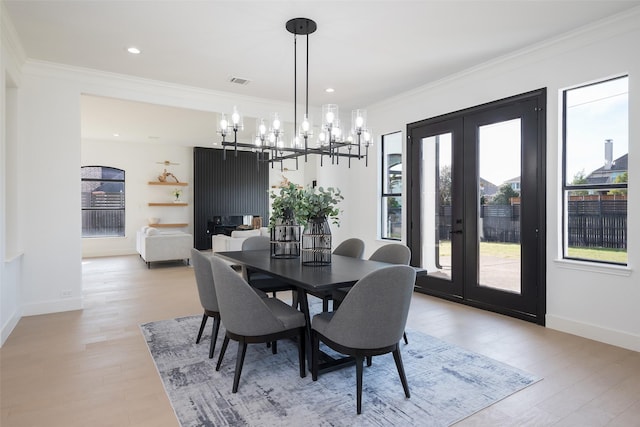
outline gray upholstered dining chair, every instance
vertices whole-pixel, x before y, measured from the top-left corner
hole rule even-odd
[[[200,342],[206,324],[209,317],[213,318],[213,323],[210,348],[209,353],[209,358],[213,358],[218,333],[220,324],[220,316],[211,267],[208,257],[193,247],[191,250],[191,261],[193,265],[198,292],[201,305],[204,309],[204,313],[197,337],[196,343]]]
[[[411,252],[408,246],[397,243],[391,243],[383,246],[379,248],[370,256],[369,260],[397,264],[408,265],[411,258]],[[351,288],[351,287],[338,288],[332,292],[333,308],[335,311],[340,305]],[[406,334],[402,334],[406,345],[408,341]]]
[[[406,323],[415,281],[416,273],[412,267],[401,265],[382,268],[370,273],[355,284],[347,295],[337,311],[321,313],[313,317],[311,328],[312,354],[312,377],[315,382],[318,376],[319,348],[320,340],[335,351],[354,357],[356,362],[357,406],[357,413],[361,414],[363,363],[365,357],[369,359],[374,356],[392,352],[406,398],[410,397],[408,385],[402,362],[399,345]],[[393,286],[388,285],[393,281]]]
[[[364,242],[360,239],[356,238],[349,238],[340,243],[334,250],[332,254],[338,255],[347,256],[355,258],[362,258],[364,252],[365,246]]]
[[[267,274],[259,272],[252,271],[243,266],[242,271],[243,276],[250,285],[264,292],[272,292],[274,297],[276,296],[276,292],[287,291],[295,291],[294,287],[279,280]],[[270,238],[267,236],[250,236],[242,244],[242,251],[259,250],[270,250]]]
[[[236,393],[237,391],[248,343],[267,343],[286,338],[297,338],[299,358],[300,377],[306,377],[305,360],[305,319],[303,313],[275,298],[260,298],[246,281],[222,260],[215,256],[210,259],[218,299],[221,318],[225,325],[226,331],[222,346],[216,366],[216,372],[219,370],[230,339],[238,342],[238,348],[232,392]]]
[[[364,243],[361,239],[355,238],[349,238],[340,243],[333,251],[332,253],[336,255],[346,256],[356,258],[362,258],[364,251]],[[329,301],[332,301],[332,292],[321,292],[309,293],[318,298],[322,299],[323,303],[323,311],[328,311]],[[334,301],[334,310],[337,308]]]

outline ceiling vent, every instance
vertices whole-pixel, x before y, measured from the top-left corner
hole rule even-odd
[[[229,81],[232,83],[234,83],[242,85],[247,85],[250,81],[250,80],[242,78],[236,77],[231,77]]]

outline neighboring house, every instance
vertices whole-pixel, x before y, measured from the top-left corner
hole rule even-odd
[[[491,200],[491,199],[497,192],[499,188],[499,187],[483,178],[480,178],[480,195],[485,197],[485,200]]]
[[[505,184],[509,184],[513,190],[519,193],[520,193],[521,185],[521,177],[519,176],[508,180],[504,181],[502,185],[501,186]]]
[[[617,177],[628,171],[628,154],[626,154],[612,161],[608,160],[605,161],[605,165],[591,172],[586,178],[586,184],[601,184],[614,183]]]

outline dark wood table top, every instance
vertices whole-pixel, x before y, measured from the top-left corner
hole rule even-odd
[[[327,291],[352,285],[367,274],[378,269],[392,265],[388,263],[367,260],[338,255],[332,255],[330,265],[324,266],[303,266],[300,258],[286,259],[275,259],[270,257],[270,250],[246,251],[218,252],[214,254],[226,260],[236,264],[244,265],[258,271],[263,272],[308,291]]]

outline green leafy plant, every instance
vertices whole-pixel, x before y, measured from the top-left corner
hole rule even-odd
[[[306,222],[314,218],[325,218],[332,221],[333,224],[339,225],[338,215],[340,214],[337,204],[344,199],[339,189],[329,187],[325,190],[322,186],[318,188],[307,188],[301,191],[302,197],[300,203],[298,203],[296,211],[296,217],[300,220]]]
[[[272,210],[269,223],[269,227],[273,227],[278,219],[284,219],[290,216],[294,219],[298,220],[296,212],[297,213],[302,202],[302,189],[294,183],[287,183],[289,184],[281,187],[278,193],[272,192],[270,195],[272,202],[271,206]]]

